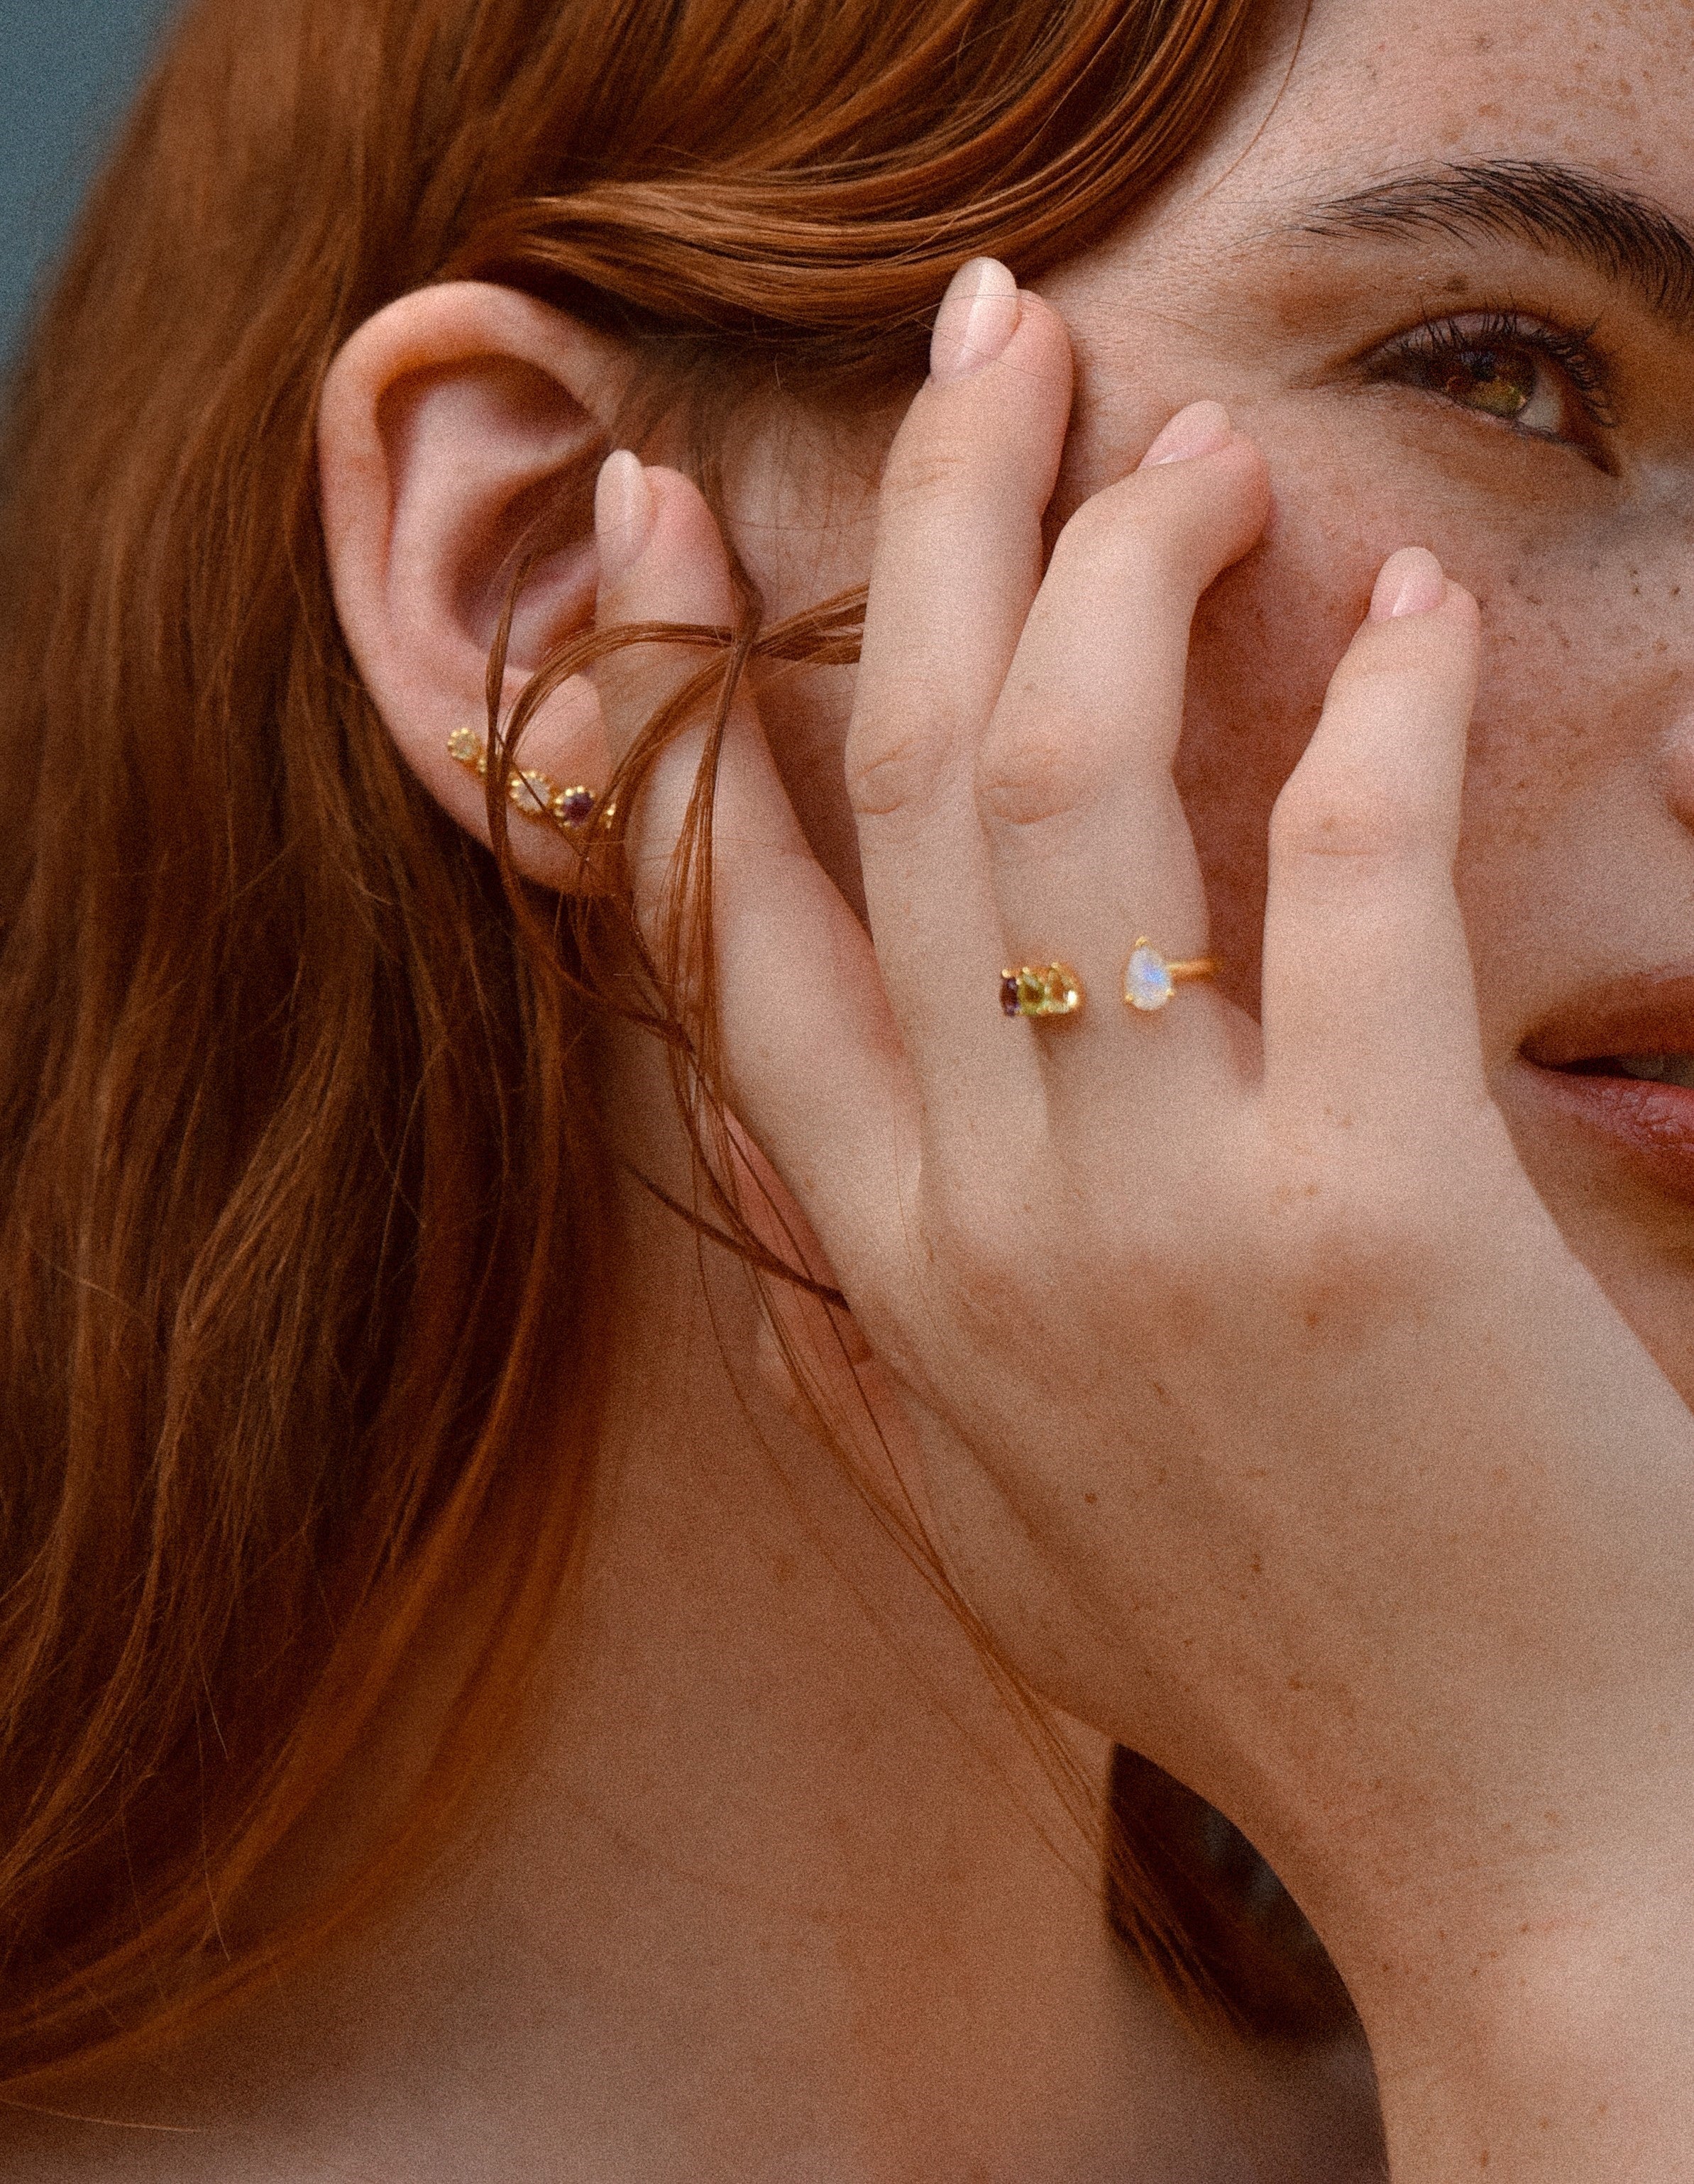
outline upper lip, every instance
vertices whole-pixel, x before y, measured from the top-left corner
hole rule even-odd
[[[1523,1041],[1521,1050],[1528,1061],[1547,1068],[1563,1068],[1612,1056],[1694,1053],[1694,967],[1683,964],[1592,983]]]

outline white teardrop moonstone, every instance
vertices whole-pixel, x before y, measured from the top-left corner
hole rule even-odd
[[[1163,1008],[1172,998],[1175,988],[1166,960],[1145,943],[1136,945],[1129,960],[1124,979],[1124,999],[1130,1006],[1145,1012]]]

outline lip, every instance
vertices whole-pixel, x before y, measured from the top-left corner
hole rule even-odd
[[[1538,1094],[1568,1119],[1611,1145],[1661,1191],[1685,1204],[1694,1206],[1694,1090],[1600,1073],[1585,1073],[1526,1063],[1526,1072]]]
[[[1563,1117],[1623,1156],[1638,1173],[1669,1197],[1694,1206],[1694,1090],[1606,1072],[1605,1059],[1630,1054],[1694,1053],[1694,972],[1680,965],[1591,987],[1525,1041],[1518,1056],[1532,1089]]]

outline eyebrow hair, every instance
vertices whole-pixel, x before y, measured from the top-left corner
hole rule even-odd
[[[1694,320],[1694,237],[1657,203],[1574,167],[1535,160],[1496,159],[1459,164],[1399,176],[1318,207],[1297,222],[1296,231],[1318,235],[1440,233],[1462,240],[1481,234],[1508,237],[1556,251],[1593,268],[1611,281],[1634,287],[1654,315],[1684,330]]]

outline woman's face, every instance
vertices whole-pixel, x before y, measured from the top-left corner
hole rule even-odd
[[[1396,545],[1425,543],[1482,604],[1487,660],[1473,736],[1461,886],[1475,956],[1492,1084],[1533,1177],[1575,1244],[1691,1399],[1694,1399],[1694,1089],[1547,1067],[1611,1056],[1681,1056],[1694,1087],[1694,32],[1691,0],[1316,0],[1290,67],[1291,35],[1211,150],[1107,246],[1040,284],[1071,325],[1081,369],[1059,515],[1128,470],[1171,412],[1196,397],[1220,398],[1269,458],[1275,504],[1265,539],[1201,604],[1180,771],[1234,997],[1255,1006],[1268,809],[1313,727],[1327,678],[1364,609],[1377,566]],[[840,839],[839,815],[817,808],[824,769],[790,749],[786,766],[819,842]]]

